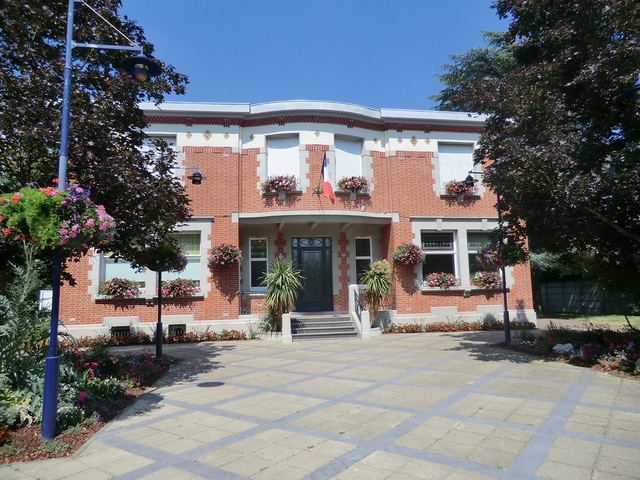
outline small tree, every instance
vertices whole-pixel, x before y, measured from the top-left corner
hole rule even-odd
[[[271,264],[269,272],[262,277],[262,285],[267,286],[266,301],[268,308],[274,312],[276,316],[276,331],[281,331],[282,327],[282,314],[294,305],[300,291],[303,287],[303,282],[304,278],[299,270],[295,269],[292,264],[282,259],[278,259]]]
[[[367,301],[370,314],[370,319],[373,324],[383,300],[391,291],[392,287],[392,271],[391,266],[387,260],[383,259],[372,263],[366,271],[361,274],[359,281],[365,285],[364,291]]]

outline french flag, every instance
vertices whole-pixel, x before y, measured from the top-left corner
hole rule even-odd
[[[327,164],[326,153],[325,151],[321,173],[323,181],[323,196],[329,198],[333,203],[335,200],[335,198],[328,171]]]

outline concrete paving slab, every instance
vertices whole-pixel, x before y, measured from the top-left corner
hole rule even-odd
[[[268,341],[165,345],[163,353],[185,359],[71,458],[0,466],[2,480],[110,479],[129,480],[144,478],[180,480],[197,478],[277,480],[371,479],[481,479],[608,479],[637,480],[640,469],[640,381],[621,378],[565,364],[545,361],[498,347],[502,332],[468,332],[464,333],[385,335],[367,341],[351,340],[294,343],[286,345]],[[128,347],[128,351],[143,351],[143,347]]]

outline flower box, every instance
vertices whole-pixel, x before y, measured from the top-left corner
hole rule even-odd
[[[261,189],[262,193],[267,195],[272,194],[278,194],[280,199],[284,199],[287,193],[297,191],[299,183],[297,179],[294,175],[278,175],[268,177],[266,181],[261,184]]]
[[[437,273],[432,273],[426,276],[423,281],[423,287],[444,289],[448,289],[459,285],[459,279],[452,274],[444,272],[439,272]]]
[[[467,185],[466,182],[462,181],[451,180],[451,181],[445,183],[443,187],[443,192],[441,196],[446,196],[457,197],[461,196],[466,197],[478,196],[478,187],[475,185]]]
[[[337,187],[341,190],[347,192],[355,193],[359,193],[367,191],[369,187],[369,183],[366,177],[360,176],[353,176],[351,177],[342,177],[337,183]]]

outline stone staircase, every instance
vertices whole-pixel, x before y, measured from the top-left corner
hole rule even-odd
[[[292,313],[291,321],[292,341],[316,340],[346,338],[357,338],[357,331],[350,318],[347,314],[333,313],[318,313],[308,314]]]

